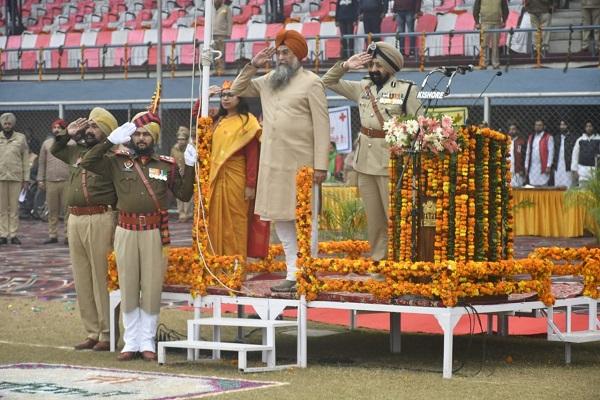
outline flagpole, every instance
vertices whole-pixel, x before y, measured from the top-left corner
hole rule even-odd
[[[207,0],[205,3],[205,14],[204,35],[204,39],[202,49],[203,49],[202,54],[211,51],[210,46],[212,42],[212,27],[213,9],[214,7],[213,0]],[[208,94],[210,74],[210,65],[202,65],[201,95],[201,117],[208,117],[209,101],[209,94]],[[212,52],[211,54],[211,60],[212,58]]]

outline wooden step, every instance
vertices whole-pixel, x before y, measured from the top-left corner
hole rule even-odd
[[[188,320],[188,324],[196,325],[211,326],[247,327],[266,328],[272,327],[274,328],[285,327],[294,327],[298,325],[297,320],[266,320],[260,319],[238,318],[199,318],[201,319]]]
[[[567,333],[555,334],[549,336],[547,340],[554,341],[558,341],[572,343],[584,343],[591,342],[600,341],[600,330],[586,330],[584,331],[579,331]]]

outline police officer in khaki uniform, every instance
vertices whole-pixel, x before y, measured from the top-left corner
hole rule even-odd
[[[187,144],[189,141],[190,133],[188,127],[180,126],[177,132],[177,143],[171,148],[170,156],[174,158],[176,162],[181,174],[183,174],[185,169],[184,154]],[[193,201],[184,202],[178,199],[176,199],[179,219],[179,222],[185,222],[189,220],[193,217]]]
[[[10,113],[5,113],[0,116],[0,245],[10,243],[18,245],[22,243],[16,235],[19,227],[18,200],[20,192],[28,187],[30,174],[29,151],[25,135],[19,132],[14,131],[14,127],[16,123],[16,118],[14,114]]]
[[[80,314],[87,334],[86,340],[75,346],[76,350],[92,349],[96,351],[108,351],[110,347],[109,338],[109,296],[107,286],[107,255],[112,249],[115,226],[114,206],[117,200],[114,186],[110,180],[81,168],[81,161],[85,154],[96,144],[106,139],[107,135],[118,126],[117,121],[111,113],[101,108],[93,108],[90,113],[88,119],[80,118],[68,125],[66,130],[58,134],[50,150],[51,154],[68,165],[70,170],[66,195],[66,202],[70,215],[68,221],[68,241]],[[83,138],[83,144],[68,145],[70,139],[78,140]]]
[[[50,244],[58,242],[58,237],[57,227],[60,214],[66,210],[66,189],[68,185],[67,181],[69,177],[70,173],[69,165],[53,156],[49,151],[56,140],[56,136],[60,134],[64,135],[66,130],[67,124],[63,119],[57,119],[51,124],[52,136],[44,141],[40,149],[37,175],[38,187],[46,192],[46,202],[48,206],[48,226],[49,238],[42,244]],[[68,211],[64,217],[65,225],[64,229],[65,235],[64,243],[68,244]],[[73,146],[76,142],[70,142]]]
[[[225,65],[225,41],[231,37],[233,22],[231,9],[229,5],[225,4],[223,0],[214,0],[214,14],[213,31],[214,49],[219,51],[223,54],[219,59],[215,60],[216,75],[221,75],[224,73]]]
[[[83,167],[113,181],[117,193],[119,214],[114,243],[122,301],[125,346],[117,359],[124,361],[134,359],[139,351],[145,360],[156,360],[155,345],[155,335],[160,307],[163,279],[167,266],[167,257],[169,240],[167,202],[169,189],[180,200],[189,201],[193,193],[194,175],[194,166],[197,159],[195,147],[188,143],[184,156],[186,167],[182,178],[173,157],[156,155],[153,145],[158,142],[160,133],[160,120],[154,114],[144,112],[136,115],[131,123],[127,123],[114,130],[107,139],[90,150],[81,162]],[[109,151],[113,145],[131,142],[129,150]]]
[[[413,115],[418,111],[420,104],[416,97],[417,88],[413,82],[398,79],[394,76],[403,66],[403,57],[396,48],[385,42],[372,42],[367,53],[356,54],[346,61],[337,63],[321,78],[326,87],[343,96],[358,103],[361,125],[354,162],[354,168],[358,174],[358,187],[366,209],[369,242],[371,247],[371,257],[375,260],[385,259],[387,250],[387,215],[389,199],[389,173],[388,169],[389,159],[389,148],[384,138],[383,123],[394,116]],[[359,81],[351,81],[341,79],[345,72],[363,68],[366,64],[370,75]]]

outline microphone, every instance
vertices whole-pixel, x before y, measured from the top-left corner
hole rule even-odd
[[[446,76],[451,76],[451,74],[455,72],[460,74],[463,75],[467,72],[471,72],[473,71],[475,67],[471,64],[467,65],[461,65],[450,67],[443,66],[441,67],[440,68]]]
[[[480,93],[479,95],[474,101],[471,105],[471,107],[472,107],[476,106],[477,102],[481,99],[483,95],[487,90],[492,83],[496,78],[497,77],[504,75],[501,71],[497,71],[496,73],[492,75],[491,79],[489,80],[487,84]]]

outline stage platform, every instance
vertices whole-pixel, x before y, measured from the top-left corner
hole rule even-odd
[[[165,286],[163,293],[163,301],[186,301],[194,307],[194,321],[201,319],[200,309],[212,308],[212,319],[222,318],[222,305],[251,306],[262,320],[275,321],[286,308],[297,308],[296,320],[298,324],[297,362],[294,366],[307,367],[307,310],[311,308],[349,310],[352,317],[353,312],[390,313],[390,351],[398,354],[401,350],[401,317],[402,313],[432,315],[436,319],[443,332],[443,378],[452,378],[453,339],[455,326],[463,315],[481,314],[496,315],[499,329],[507,330],[507,317],[511,315],[527,314],[531,316],[542,316],[547,319],[547,340],[561,341],[565,342],[565,360],[569,364],[571,351],[570,344],[585,341],[600,340],[600,322],[597,317],[597,305],[598,301],[581,295],[583,284],[575,278],[561,278],[554,282],[552,288],[556,301],[554,307],[548,307],[538,300],[535,293],[511,295],[506,298],[489,298],[469,299],[454,307],[444,307],[439,300],[426,299],[415,296],[405,296],[385,303],[368,294],[350,293],[320,293],[316,300],[307,302],[302,295],[299,299],[292,293],[271,293],[270,287],[283,278],[280,274],[262,273],[251,276],[244,283],[241,292],[236,296],[230,296],[226,289],[213,287],[209,288],[206,296],[192,298],[185,286]],[[575,307],[579,309],[588,308],[588,325],[585,331],[571,332],[571,315]],[[120,291],[113,291],[111,295],[111,351],[115,350],[116,338],[114,334],[118,316],[117,311],[120,300]],[[559,329],[553,320],[555,311],[563,308],[566,314],[566,329]],[[197,357],[197,351],[189,350],[188,359],[192,360]],[[492,331],[491,318],[488,318],[488,332]],[[352,276],[351,279],[369,279],[363,276]],[[193,334],[188,329],[188,336],[198,336],[197,332]],[[327,275],[330,280],[336,275]],[[194,339],[189,337],[187,343]]]

